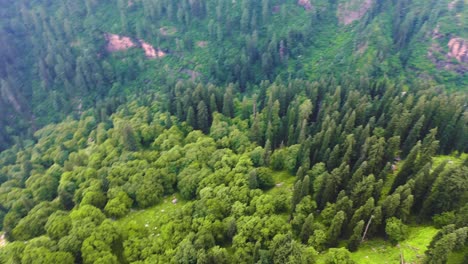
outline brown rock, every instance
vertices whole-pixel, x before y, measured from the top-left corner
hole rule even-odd
[[[468,45],[467,41],[461,38],[452,38],[448,43],[449,51],[448,56],[456,59],[460,62],[468,63]]]
[[[129,49],[130,48],[135,47],[136,45],[129,37],[117,35],[118,34],[105,33],[104,35],[107,42],[106,50],[110,52],[120,51]]]
[[[339,4],[338,7],[337,13],[338,19],[340,23],[346,25],[350,24],[355,21],[361,19],[371,7],[373,3],[373,0],[349,0],[349,1],[343,4]]]

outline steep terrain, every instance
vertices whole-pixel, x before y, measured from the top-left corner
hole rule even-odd
[[[217,263],[374,263],[383,257],[392,262],[402,259],[424,263],[444,263],[449,259],[465,260],[468,225],[468,176],[467,132],[466,93],[441,91],[437,87],[406,91],[387,80],[358,85],[360,80],[340,81],[330,77],[313,83],[295,79],[260,84],[256,95],[240,97],[235,86],[196,85],[190,81],[181,81],[164,92],[147,93],[121,105],[112,116],[103,115],[95,109],[84,111],[78,120],[69,119],[43,128],[35,133],[35,142],[17,146],[0,153],[0,224],[9,242],[0,250],[0,263]]]
[[[425,263],[468,262],[468,97],[467,11],[464,0],[193,0],[38,0],[0,1],[0,263],[218,263],[373,263],[379,260]]]
[[[325,73],[340,78],[343,74],[360,76],[367,79],[387,76],[406,84],[421,82],[443,85],[448,89],[460,89],[468,85],[466,53],[466,11],[463,0],[445,1],[401,0],[391,1],[353,0],[327,1],[321,0],[293,1],[266,0],[260,1],[189,1],[173,2],[165,0],[111,1],[79,1],[57,3],[16,1],[1,11],[0,38],[2,45],[0,71],[1,86],[0,149],[12,144],[16,134],[21,138],[32,135],[36,127],[61,120],[77,109],[79,104],[89,107],[116,95],[127,94],[133,89],[153,89],[152,82],[169,84],[179,78],[187,78],[183,71],[189,70],[207,76],[202,80],[220,84],[236,82],[244,89],[265,79],[272,80],[279,75],[285,78],[289,76],[316,80]],[[20,122],[11,116],[21,116]]]

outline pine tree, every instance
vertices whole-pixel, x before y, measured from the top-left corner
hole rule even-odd
[[[138,141],[137,141],[135,133],[133,129],[130,125],[125,125],[122,130],[122,139],[124,148],[129,151],[134,151],[138,150]]]
[[[337,212],[333,219],[331,223],[331,225],[328,231],[328,244],[332,247],[337,244],[338,240],[339,236],[340,238],[342,228],[344,223],[346,219],[346,214],[342,211],[338,211],[340,212]]]
[[[190,106],[187,112],[187,116],[186,120],[187,124],[193,127],[197,127],[196,126],[195,114],[192,106]]]
[[[314,217],[312,213],[310,214],[309,214],[305,220],[300,233],[300,238],[303,243],[307,243],[309,239],[309,238],[313,233]]]
[[[419,169],[414,165],[417,163],[417,159],[420,151],[421,145],[419,141],[411,150],[404,162],[395,179],[394,183],[392,187],[392,190],[394,190],[399,186],[405,183],[411,175],[412,175]]]
[[[302,195],[302,190],[303,186],[302,181],[299,180],[295,182],[293,194],[291,201],[291,212],[290,219],[292,216],[292,214],[295,210],[297,204],[301,201]]]
[[[425,121],[425,117],[423,114],[418,120],[412,128],[409,133],[402,146],[403,152],[404,155],[408,154],[418,139]]]
[[[208,111],[204,101],[200,101],[197,107],[197,121],[198,129],[202,130],[204,133],[208,133],[209,129],[209,120]]]
[[[301,197],[305,197],[305,196],[309,195],[310,191],[310,180],[308,175],[307,174],[304,178],[304,180],[302,182]]]
[[[349,240],[347,248],[352,252],[357,251],[358,248],[361,240],[365,222],[362,220],[360,220],[353,229],[353,233]]]
[[[228,117],[233,117],[234,113],[233,94],[233,89],[231,85],[226,89],[226,91],[224,95],[222,112],[223,114],[224,115]]]

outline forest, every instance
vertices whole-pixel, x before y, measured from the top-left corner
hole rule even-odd
[[[454,1],[280,0],[203,1],[199,0],[14,1],[0,0],[0,230],[0,263],[328,263],[468,263],[468,56],[463,53],[468,39],[464,18],[467,12],[463,0]]]

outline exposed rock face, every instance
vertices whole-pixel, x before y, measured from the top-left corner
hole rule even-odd
[[[162,57],[166,55],[162,50],[156,49],[151,45],[147,43],[140,39],[139,41],[140,41],[141,46],[145,53],[145,56],[148,58],[152,59]]]
[[[465,74],[468,70],[468,41],[462,38],[454,37],[450,39],[448,45],[449,53],[445,53],[444,49],[441,47],[437,41],[434,41],[428,50],[428,58],[436,65],[437,69],[442,69],[452,71],[461,74]],[[433,39],[440,38],[433,32]],[[453,61],[454,59],[458,61],[458,63]]]
[[[373,3],[373,0],[350,0],[345,3],[342,3],[338,5],[337,15],[340,23],[346,25],[350,24],[355,21],[361,19],[371,7]]]
[[[468,42],[465,40],[461,38],[451,38],[448,44],[449,50],[448,56],[456,59],[460,62],[468,63]]]
[[[198,41],[196,44],[198,47],[203,48],[207,47],[208,46],[208,42],[206,41]]]
[[[121,51],[126,50],[130,48],[134,47],[137,45],[128,37],[122,36],[115,34],[105,33],[104,35],[107,42],[106,50],[110,52]]]
[[[448,3],[448,8],[450,11],[454,9],[456,4],[457,4],[457,0],[455,0],[453,1]]]
[[[154,48],[151,44],[147,43],[143,40],[139,39],[137,44],[129,37],[117,35],[118,34],[105,33],[104,35],[107,42],[106,49],[109,52],[123,51],[133,47],[139,47],[143,49],[146,57],[151,59],[158,58],[162,57],[166,55],[166,53],[159,49]]]
[[[297,4],[301,6],[306,10],[311,10],[312,8],[312,4],[311,6],[310,0],[298,0]]]

